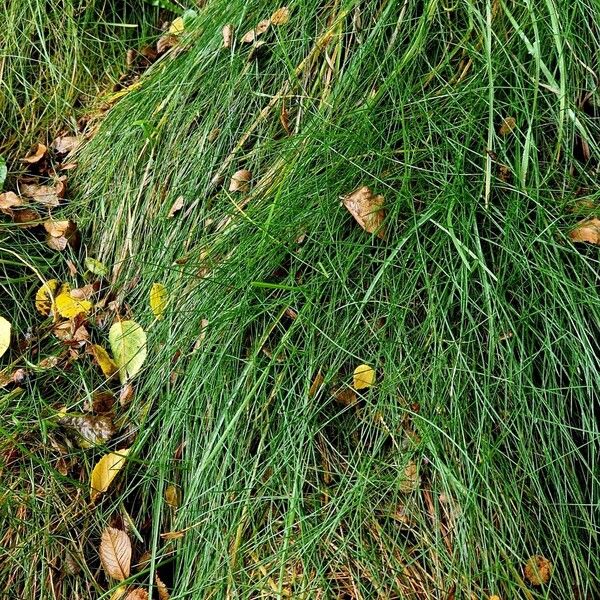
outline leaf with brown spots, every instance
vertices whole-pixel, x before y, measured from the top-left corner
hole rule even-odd
[[[534,586],[540,586],[546,584],[549,580],[552,573],[553,567],[552,563],[542,555],[534,555],[528,559],[524,567],[524,574],[527,580]]]
[[[290,11],[288,7],[284,6],[276,10],[271,16],[270,21],[273,26],[280,26],[288,23],[290,19]]]
[[[569,232],[570,240],[576,243],[588,243],[598,245],[600,245],[600,219],[594,217],[594,218],[587,219],[580,221],[574,229]]]
[[[42,143],[38,143],[34,148],[30,154],[20,160],[27,164],[36,164],[46,155],[47,151],[47,147]]]
[[[374,195],[367,186],[363,186],[350,194],[343,197],[342,200],[344,205],[362,228],[369,233],[376,234],[380,239],[385,239],[385,231],[383,225],[385,215],[384,206],[384,197],[381,195]]]
[[[102,534],[99,554],[102,565],[107,575],[112,578],[121,581],[129,577],[130,572],[132,548],[130,539],[124,531],[110,527],[107,527]]]
[[[231,179],[229,187],[229,192],[236,192],[247,193],[249,190],[249,183],[252,179],[252,175],[250,171],[245,169],[241,169],[234,173]]]
[[[59,282],[55,279],[51,279],[46,282],[37,290],[35,298],[35,305],[38,312],[44,316],[48,316],[53,309],[54,305],[54,297],[59,286]]]
[[[252,43],[256,41],[259,37],[267,31],[271,24],[271,21],[268,19],[264,19],[257,24],[256,27],[250,30],[244,35],[242,39],[242,43]]]
[[[504,118],[500,126],[498,131],[499,135],[504,137],[508,135],[515,129],[516,125],[516,119],[511,116]]]

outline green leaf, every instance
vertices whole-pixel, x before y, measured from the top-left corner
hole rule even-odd
[[[91,257],[85,257],[85,265],[86,269],[92,273],[101,277],[107,277],[109,271],[108,267],[98,260]]]
[[[120,382],[124,384],[138,373],[142,366],[147,356],[147,341],[146,334],[140,325],[132,320],[127,320],[114,323],[109,332],[109,341],[115,363],[119,369]]]

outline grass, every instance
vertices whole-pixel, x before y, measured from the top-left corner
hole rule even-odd
[[[108,523],[128,523],[137,557],[149,550],[151,561],[132,576],[141,585],[151,585],[157,571],[178,598],[489,598],[595,598],[598,594],[598,338],[597,249],[572,246],[565,233],[584,214],[597,214],[597,86],[598,7],[586,0],[567,3],[465,2],[290,2],[291,23],[270,30],[256,60],[239,40],[245,31],[273,12],[272,2],[228,3],[216,0],[203,7],[182,40],[186,50],[163,56],[108,114],[99,132],[79,157],[75,197],[68,208],[86,232],[84,252],[108,264],[121,314],[132,314],[149,333],[149,358],[130,407],[118,410],[129,425],[112,447],[136,442],[124,479],[93,513],[86,505],[86,476],[101,450],[73,450],[82,469],[79,482],[55,474],[45,461],[57,455],[48,444],[58,403],[76,411],[103,382],[81,361],[48,393],[32,382],[27,403],[3,400],[7,438],[19,440],[43,423],[35,452],[22,442],[28,457],[3,492],[13,504],[11,547],[2,577],[29,556],[32,538],[45,549],[10,582],[26,596],[50,596],[57,548],[79,555],[84,577],[61,576],[61,593],[67,597],[101,596],[108,583],[96,576],[96,544]],[[386,197],[386,240],[366,234],[338,200],[363,184]],[[378,382],[349,407],[336,401],[330,390],[349,385],[360,362],[374,366]],[[524,580],[522,565],[535,553],[548,557],[555,567],[549,583],[537,589]],[[153,282],[165,283],[172,298],[164,321],[153,320],[147,304]],[[254,174],[249,194],[228,193],[229,177],[243,167]],[[172,509],[163,498],[169,484],[181,488],[181,505]],[[238,43],[222,49],[221,28],[233,22]],[[517,125],[507,136],[498,132],[507,116]],[[37,475],[56,487],[34,492]],[[185,205],[174,218],[167,215],[179,196]],[[314,394],[309,390],[319,370],[325,381]],[[166,541],[160,534],[182,530],[184,537]],[[292,136],[282,127],[280,114],[288,115]],[[107,324],[94,330],[98,339],[106,339]]]

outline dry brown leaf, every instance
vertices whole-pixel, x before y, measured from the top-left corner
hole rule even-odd
[[[344,386],[339,388],[332,391],[332,395],[338,403],[347,406],[354,406],[357,402],[357,398],[356,393],[353,389]]]
[[[406,493],[410,493],[418,489],[420,482],[420,478],[418,474],[417,466],[415,462],[411,460],[404,469],[403,473],[404,477],[400,483],[399,488],[401,492]]]
[[[175,201],[171,207],[167,216],[167,218],[173,218],[175,214],[181,210],[183,208],[184,204],[184,200],[183,196],[179,196]]]
[[[61,221],[56,221],[50,219],[43,223],[44,228],[49,235],[53,237],[63,237],[68,238],[68,235],[66,235],[69,231],[74,225],[71,221],[67,220]]]
[[[95,288],[94,284],[87,284],[79,288],[75,288],[70,291],[71,297],[77,300],[88,300],[92,298],[96,292],[96,288]]]
[[[385,239],[385,231],[383,227],[383,223],[385,215],[384,207],[384,197],[381,195],[374,195],[367,186],[363,186],[342,199],[344,205],[363,229],[369,233],[375,233],[380,239]]]
[[[589,243],[597,245],[600,245],[600,219],[594,217],[594,218],[587,219],[580,221],[574,229],[569,232],[569,236],[572,241],[578,243]]]
[[[124,385],[122,387],[120,391],[119,398],[119,403],[121,407],[127,407],[130,403],[133,398],[134,394],[134,389],[132,384],[128,382]]]
[[[511,116],[504,118],[498,132],[502,136],[506,136],[514,130],[516,126],[516,119]]]
[[[233,28],[232,24],[227,24],[223,27],[222,31],[223,43],[223,47],[228,49],[231,48],[233,39]]]
[[[35,210],[31,208],[23,208],[14,211],[13,216],[13,222],[22,228],[29,228],[37,226],[41,220],[39,213]]]
[[[130,576],[131,557],[132,551],[131,542],[128,536],[124,531],[110,527],[107,527],[102,534],[99,552],[100,559],[107,576],[117,580],[122,581]]]
[[[33,164],[37,163],[46,155],[47,151],[47,147],[42,143],[38,143],[31,153],[25,157],[21,159],[21,163],[22,162],[29,164]]]
[[[241,169],[234,173],[231,179],[229,187],[229,192],[238,192],[247,193],[249,190],[249,183],[252,179],[252,175],[250,171],[245,169]]]
[[[47,233],[45,240],[47,246],[51,249],[55,251],[60,252],[64,251],[68,245],[68,239],[63,236],[59,237],[55,237]]]
[[[19,190],[22,195],[40,204],[49,208],[54,208],[60,205],[60,199],[64,197],[66,186],[63,182],[59,181],[55,186],[33,184],[23,183],[19,185]]]
[[[185,531],[171,531],[173,532],[169,532],[161,534],[160,537],[165,540],[175,540],[184,537],[185,533]]]
[[[180,489],[176,485],[170,484],[165,490],[165,501],[170,507],[175,508],[179,507],[181,499]]]
[[[116,430],[111,417],[106,415],[94,416],[96,415],[79,415],[81,416],[67,417],[60,420],[60,423],[74,431],[78,437],[77,441],[79,446],[83,448],[89,448],[106,442],[115,434]]]
[[[250,30],[244,35],[242,39],[242,43],[252,43],[256,41],[259,37],[267,31],[271,23],[269,19],[264,19],[257,24],[256,27]]]
[[[135,588],[130,590],[124,600],[148,600],[149,598],[148,592],[144,589],[140,588]]]
[[[53,142],[51,146],[53,150],[59,154],[68,154],[72,152],[78,148],[82,142],[82,138],[78,136],[58,136]]]
[[[7,192],[0,194],[0,211],[7,215],[12,216],[14,215],[13,208],[23,207],[24,205],[23,199],[13,192]]]
[[[276,10],[271,16],[270,21],[273,26],[280,26],[288,23],[290,19],[290,11],[288,7],[284,6]]]
[[[159,577],[158,575],[155,575],[155,581],[158,593],[159,600],[170,600],[170,595],[167,587],[164,583]]]
[[[91,346],[90,350],[102,372],[107,379],[111,378],[114,374],[118,372],[118,367],[109,355],[107,351],[100,345],[95,344]]]
[[[116,400],[114,395],[110,392],[106,391],[96,391],[92,393],[91,404],[91,408],[89,405],[87,408],[98,414],[108,414],[112,412]]]
[[[529,558],[524,567],[524,573],[527,580],[534,586],[540,586],[546,584],[549,580],[552,573],[553,567],[552,563],[542,555],[534,555]]]
[[[156,46],[156,50],[158,54],[162,54],[171,48],[176,47],[179,43],[179,39],[177,35],[170,34],[166,34],[159,38]]]
[[[320,389],[324,382],[324,378],[322,374],[321,370],[319,370],[316,375],[310,387],[308,394],[309,398],[313,398],[317,393]]]
[[[90,479],[90,491],[91,501],[94,502],[98,496],[106,491],[116,476],[123,467],[127,456],[130,452],[130,448],[128,448],[105,454],[98,462],[92,471]]]

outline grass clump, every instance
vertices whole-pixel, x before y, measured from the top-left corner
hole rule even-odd
[[[450,6],[436,0],[415,3],[290,1],[290,23],[269,29],[252,48],[240,38],[275,9],[264,0],[239,3],[216,0],[199,9],[179,41],[114,108],[80,158],[75,208],[90,234],[88,250],[109,266],[121,316],[133,315],[149,333],[149,367],[137,378],[135,398],[125,413],[136,444],[120,493],[106,498],[84,527],[92,540],[111,519],[125,519],[137,537],[137,552],[149,551],[151,559],[135,578],[151,586],[156,570],[180,598],[277,597],[318,598],[475,598],[593,598],[599,593],[598,514],[597,324],[600,316],[596,247],[573,247],[566,234],[582,212],[597,213],[597,84],[592,75],[598,37],[596,4],[583,0],[567,3],[457,2]],[[385,240],[364,232],[340,204],[340,197],[364,185],[385,198]],[[538,589],[525,580],[523,567],[532,556],[546,557],[553,565],[552,576]],[[155,282],[165,284],[171,298],[163,320],[154,319],[148,306],[148,293]],[[376,369],[376,385],[351,393],[354,369],[363,363]],[[228,192],[229,179],[241,168],[252,174],[248,193]],[[221,30],[230,23],[236,32],[233,47],[224,49]],[[173,485],[182,493],[177,508],[163,500]],[[95,387],[90,374],[81,370],[81,386]],[[184,207],[173,217],[168,213],[180,197]],[[163,534],[183,531],[174,541]]]

